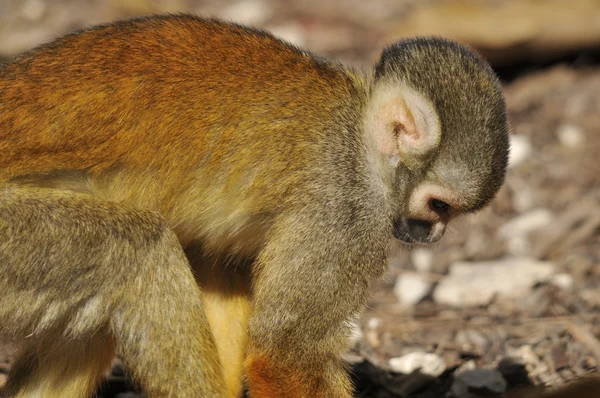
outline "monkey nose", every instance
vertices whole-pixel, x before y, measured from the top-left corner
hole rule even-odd
[[[429,243],[433,241],[430,237],[433,226],[431,222],[425,220],[400,218],[394,222],[394,236],[398,239],[407,243]]]

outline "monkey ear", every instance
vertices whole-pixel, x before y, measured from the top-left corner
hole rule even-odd
[[[441,134],[439,119],[432,104],[420,94],[414,90],[407,87],[401,87],[399,91],[396,86],[394,90],[381,91],[373,95],[369,115],[367,119],[368,127],[379,152],[390,157],[392,164],[396,165],[401,162],[411,169],[420,166],[422,162],[422,158],[426,156],[439,145]]]

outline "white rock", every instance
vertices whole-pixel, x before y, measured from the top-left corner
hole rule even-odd
[[[498,231],[498,236],[507,241],[507,252],[514,256],[521,256],[530,252],[531,248],[531,243],[527,237],[532,232],[546,228],[552,224],[554,217],[551,211],[542,208],[538,208],[518,216],[503,225]]]
[[[548,262],[543,262],[527,257],[516,257],[508,259],[475,263],[463,262],[458,262],[451,265],[449,275],[439,283],[433,293],[433,298],[438,303],[460,307],[465,306],[487,305],[495,296],[502,298],[516,298],[527,294],[534,284],[548,280],[554,272],[554,265]]]
[[[428,249],[417,248],[417,249],[412,250],[410,254],[412,263],[415,268],[418,272],[424,272],[422,273],[430,272],[432,268],[434,257],[432,251]]]
[[[436,377],[442,374],[446,370],[446,365],[443,359],[434,354],[422,352],[413,352],[400,357],[391,358],[389,361],[389,366],[393,371],[408,374],[416,370],[420,370],[421,373]]]
[[[572,275],[567,273],[558,273],[560,274],[553,275],[550,281],[552,284],[563,290],[567,290],[571,289],[574,283],[574,280]]]
[[[430,290],[431,284],[423,275],[416,272],[402,272],[397,279],[394,288],[394,292],[400,303],[405,306],[413,306],[422,300]]]
[[[373,330],[378,329],[382,322],[380,318],[373,317],[375,318],[369,318],[367,325],[368,329]]]
[[[525,236],[521,235],[516,235],[509,238],[506,244],[506,249],[507,253],[513,256],[523,256],[530,252],[531,248],[531,243]]]
[[[477,368],[476,363],[472,358],[471,360],[469,360],[460,365],[458,369],[456,369],[455,374],[457,375],[463,372],[473,370]]]
[[[509,239],[517,235],[525,235],[530,233],[547,227],[551,225],[554,219],[553,213],[550,210],[542,208],[538,208],[518,216],[505,223],[498,231],[498,236],[505,239]]]
[[[585,139],[584,133],[581,128],[575,125],[571,124],[563,124],[558,127],[556,132],[559,142],[564,146],[568,148],[575,148],[580,147],[584,143]]]
[[[520,164],[531,155],[532,151],[532,146],[528,137],[523,135],[510,134],[510,151],[508,167],[514,167]]]
[[[508,351],[511,352],[511,356],[514,356],[521,360],[523,364],[528,365],[537,365],[540,361],[539,357],[535,353],[531,345],[524,345],[519,347],[516,350],[514,349]]]
[[[246,0],[239,2],[235,2],[223,9],[221,13],[221,16],[226,19],[232,20],[236,22],[248,25],[263,25],[271,16],[273,11],[269,6],[262,1],[252,0]]]
[[[510,356],[520,359],[520,362],[525,365],[530,377],[537,377],[548,373],[548,368],[546,364],[539,358],[530,345],[524,345],[514,350],[509,349]]]

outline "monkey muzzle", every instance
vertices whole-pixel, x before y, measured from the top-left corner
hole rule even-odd
[[[437,222],[433,223],[427,220],[406,218],[400,218],[395,221],[393,233],[398,240],[411,244],[418,243],[432,243],[438,241],[443,236],[445,229],[445,222]]]

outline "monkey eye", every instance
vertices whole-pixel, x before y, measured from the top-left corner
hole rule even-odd
[[[451,206],[447,203],[443,201],[436,199],[431,199],[429,203],[430,208],[436,212],[441,213],[445,213],[449,211]]]

